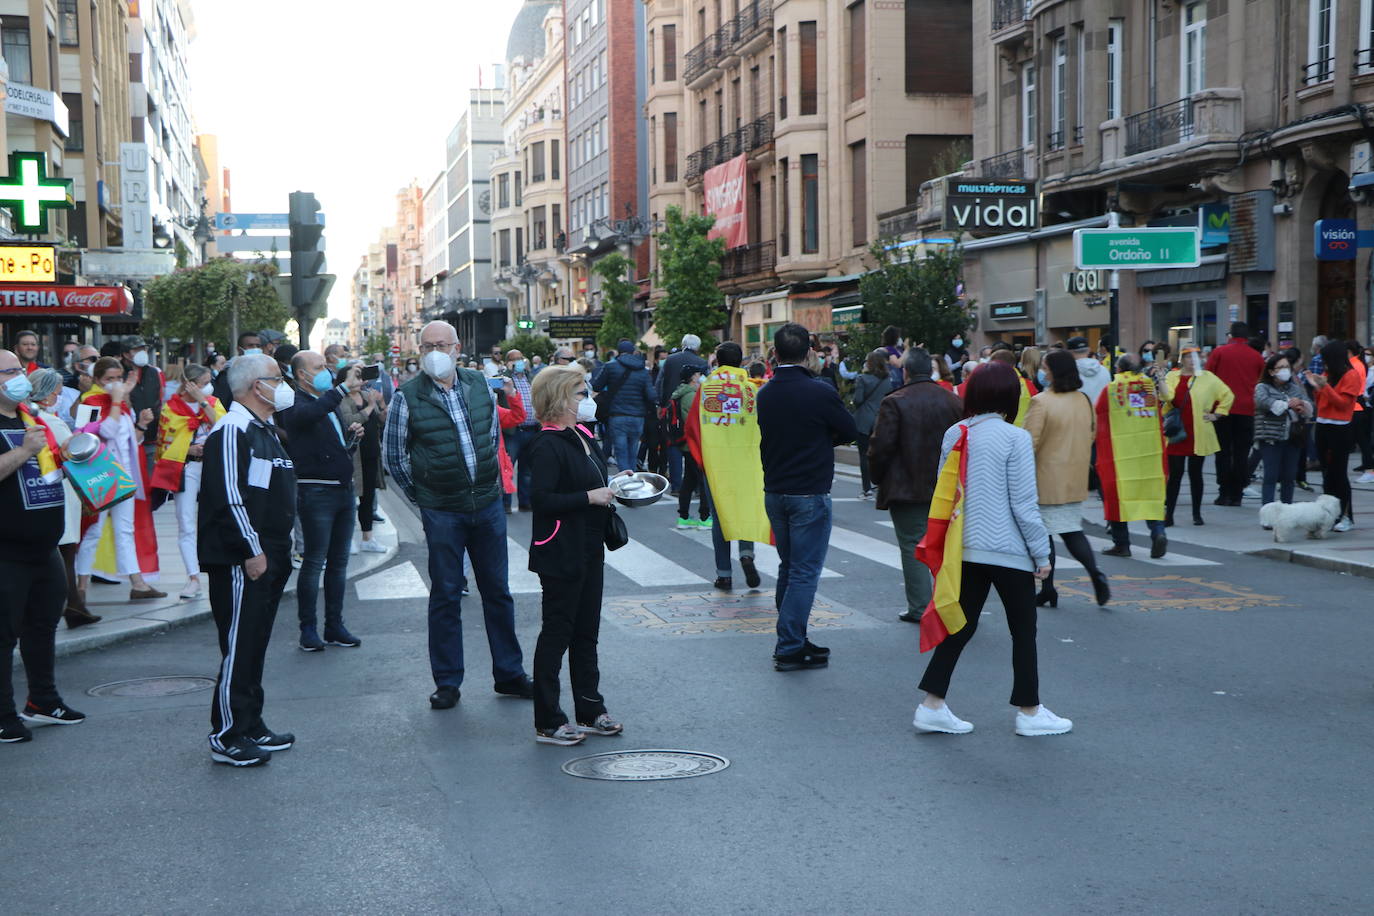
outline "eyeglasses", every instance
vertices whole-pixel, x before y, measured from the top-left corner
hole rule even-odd
[[[0,376],[10,376],[20,374],[23,370],[23,366],[10,369],[0,369]]]
[[[450,352],[457,344],[450,342],[448,343],[422,343],[420,346],[420,352],[426,354],[433,351]]]

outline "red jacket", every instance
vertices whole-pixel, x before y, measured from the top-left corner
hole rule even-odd
[[[1330,383],[1316,390],[1315,397],[1318,418],[1345,423],[1351,421],[1357,404],[1357,398],[1363,393],[1363,381],[1359,373],[1352,369],[1345,372],[1337,383]]]
[[[518,426],[526,420],[526,410],[518,392],[513,392],[508,398],[509,408],[498,407],[499,426],[501,430],[498,455],[499,464],[502,476],[503,492],[509,495],[516,493],[516,486],[513,463],[506,449],[504,441],[504,430]]]
[[[1254,392],[1265,364],[1263,356],[1252,348],[1243,339],[1234,339],[1226,344],[1213,350],[1208,359],[1204,368],[1218,376],[1233,392],[1234,402],[1229,415],[1254,416]]]

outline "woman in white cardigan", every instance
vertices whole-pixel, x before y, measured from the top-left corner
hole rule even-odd
[[[1016,707],[1015,732],[1025,736],[1062,734],[1072,729],[1072,721],[1058,716],[1040,704],[1036,639],[1036,582],[1050,573],[1049,538],[1039,512],[1034,454],[1030,434],[1011,424],[1016,419],[1022,386],[1015,369],[995,361],[974,369],[964,385],[965,420],[945,432],[942,448],[942,465],[959,439],[964,427],[968,430],[963,504],[963,556],[959,601],[967,623],[936,646],[919,688],[927,692],[912,723],[920,732],[969,733],[974,726],[954,715],[945,701],[953,671],[964,648],[976,630],[989,591],[995,587],[1003,605],[1012,639],[1013,687],[1010,702]]]

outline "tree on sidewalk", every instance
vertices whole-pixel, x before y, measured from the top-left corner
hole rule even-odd
[[[851,352],[865,354],[880,346],[882,328],[894,325],[913,345],[924,343],[932,353],[942,352],[949,337],[965,333],[972,323],[974,300],[962,298],[962,249],[958,244],[937,247],[922,256],[916,246],[894,249],[889,238],[871,245],[870,252],[877,262],[877,268],[864,275],[859,284],[866,319],[863,328],[850,333]]]
[[[593,268],[602,280],[601,284],[603,313],[602,322],[595,338],[600,350],[614,350],[621,339],[637,341],[639,336],[633,317],[632,308],[633,297],[637,291],[637,285],[626,277],[633,262],[619,252],[614,252],[598,260]]]
[[[497,346],[503,355],[513,349],[518,350],[529,360],[538,355],[548,364],[555,350],[552,340],[547,336],[522,331],[509,338],[498,343]]]
[[[724,239],[708,239],[707,234],[714,224],[714,217],[694,214],[684,215],[680,208],[674,206],[667,209],[664,229],[657,235],[659,260],[657,283],[666,293],[654,310],[654,328],[661,339],[674,345],[687,333],[695,334],[701,338],[704,352],[714,348],[716,340],[710,332],[724,325],[723,294],[717,285],[725,246]]]
[[[198,344],[213,340],[219,352],[234,352],[235,341],[228,340],[233,312],[237,309],[239,329],[283,329],[291,315],[286,305],[281,302],[271,282],[278,270],[270,262],[246,262],[228,258],[216,258],[201,266],[179,270],[151,281],[143,288],[145,326],[154,335]]]
[[[380,353],[389,360],[391,343],[389,336],[383,332],[377,331],[364,339],[361,345],[361,353]]]

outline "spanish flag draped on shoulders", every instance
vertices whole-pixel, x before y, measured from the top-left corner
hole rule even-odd
[[[1152,379],[1138,372],[1123,372],[1117,374],[1099,396],[1097,404],[1097,470],[1100,481],[1105,520],[1120,522],[1163,519],[1167,465],[1163,443],[1161,404]]]
[[[961,422],[959,437],[946,458],[938,475],[925,534],[916,549],[917,558],[930,568],[934,583],[931,601],[920,620],[920,652],[931,651],[948,636],[961,630],[967,623],[959,598],[962,585],[964,505],[967,470],[968,425]]]
[[[765,510],[762,466],[760,454],[761,435],[757,417],[757,386],[751,382],[745,369],[720,365],[703,380],[687,418],[686,433],[692,456],[705,471],[718,525],[725,541],[771,542],[771,527]]]
[[[18,412],[25,427],[38,426],[44,431],[45,445],[37,456],[42,482],[47,483],[55,483],[63,479],[63,473],[60,468],[60,463],[62,454],[57,433],[40,411],[31,409],[27,403],[21,402],[18,406]],[[65,431],[65,437],[70,437],[70,431]]]
[[[143,452],[133,425],[133,416],[127,401],[123,406],[128,432],[112,439],[102,434],[102,441],[138,487],[134,499],[135,543],[139,569],[146,580],[155,581],[159,568],[157,540],[149,498],[150,489],[146,480]],[[100,428],[110,416],[112,397],[96,382],[81,396],[74,411],[80,431],[100,434]],[[110,578],[118,578],[118,565],[115,551],[113,525],[106,517],[94,564],[95,571]],[[104,514],[88,513],[82,510],[82,534]]]
[[[151,484],[153,488],[173,492],[181,491],[184,471],[189,449],[196,439],[198,430],[211,428],[227,412],[219,400],[211,396],[200,402],[188,403],[179,392],[170,398],[162,409],[156,460]]]

